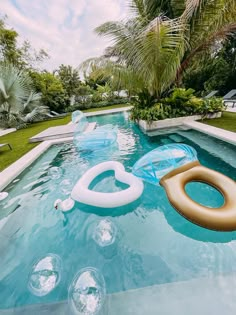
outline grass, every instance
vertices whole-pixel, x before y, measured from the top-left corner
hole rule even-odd
[[[29,143],[28,140],[33,136],[50,127],[67,124],[71,119],[70,115],[63,118],[31,124],[27,128],[18,130],[17,131],[0,137],[0,143],[10,143],[13,149],[9,151],[7,147],[0,149],[0,171],[1,171],[8,166],[17,160],[33,148],[39,144],[37,143]]]
[[[35,135],[50,127],[62,125],[69,123],[71,120],[71,114],[63,118],[50,120],[32,124],[28,126],[28,127],[6,135],[0,137],[0,143],[10,143],[13,149],[14,150],[9,150],[7,146],[0,149],[0,171],[1,171],[24,155],[40,143],[29,143],[28,140]],[[115,105],[113,106],[109,106],[101,108],[89,109],[83,112],[91,112],[109,109],[118,108],[124,107],[129,105]]]
[[[227,130],[229,131],[236,132],[236,113],[224,112],[223,113],[221,118],[211,119],[207,119],[203,121],[202,122],[209,125]]]

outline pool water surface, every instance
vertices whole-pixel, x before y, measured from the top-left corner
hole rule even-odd
[[[108,294],[156,285],[201,278],[236,272],[236,232],[221,232],[211,231],[192,224],[175,211],[170,204],[162,187],[145,183],[145,189],[140,199],[130,205],[113,209],[101,209],[76,203],[72,211],[64,215],[52,207],[57,198],[64,199],[80,177],[91,167],[103,161],[114,160],[123,163],[127,171],[131,172],[133,166],[140,157],[159,146],[170,143],[184,143],[194,147],[202,164],[236,180],[236,151],[234,146],[193,130],[171,130],[167,133],[151,137],[144,135],[135,124],[129,121],[127,112],[110,115],[89,117],[90,122],[95,121],[100,125],[111,124],[118,126],[118,144],[116,148],[95,152],[79,152],[72,143],[53,146],[6,188],[9,193],[8,198],[0,202],[0,309],[5,309],[34,304],[52,303],[66,300],[69,286],[75,274],[82,268],[91,267],[97,269],[104,277]],[[62,263],[60,282],[56,289],[46,296],[38,297],[31,293],[28,287],[29,274],[33,264],[50,253],[60,256]],[[195,200],[207,206],[218,207],[223,204],[223,198],[216,190],[204,184],[190,183],[185,190]],[[112,221],[116,229],[115,241],[110,246],[101,246],[94,240],[94,231],[99,221],[108,218]],[[109,172],[98,178],[93,184],[93,190],[108,192],[124,189],[124,185],[115,181],[113,174]],[[62,176],[57,179],[52,179],[49,175],[51,167],[59,167],[62,171]]]

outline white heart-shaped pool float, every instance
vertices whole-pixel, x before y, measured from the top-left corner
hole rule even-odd
[[[112,208],[122,206],[130,203],[138,199],[141,195],[143,191],[144,187],[143,182],[132,174],[125,171],[124,166],[120,162],[112,161],[107,161],[109,162],[104,162],[97,165],[88,170],[78,181],[72,190],[71,197],[75,200],[82,203],[93,206],[105,208]],[[129,188],[121,191],[110,193],[105,193],[93,191],[88,188],[89,186],[95,178],[105,172],[110,170],[114,170],[116,179],[121,182],[129,185]]]

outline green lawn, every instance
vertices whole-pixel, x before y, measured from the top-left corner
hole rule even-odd
[[[50,127],[62,125],[69,123],[71,120],[71,114],[63,118],[57,119],[31,124],[27,128],[19,130],[15,132],[0,137],[0,143],[10,143],[13,149],[13,151],[9,150],[7,146],[0,149],[0,171],[1,171],[8,166],[17,160],[33,148],[39,144],[37,143],[28,143],[28,139],[37,134]],[[90,112],[109,109],[118,108],[124,107],[129,105],[115,105],[113,106],[109,106],[101,108],[91,109],[85,110],[85,112]]]
[[[203,121],[202,122],[209,125],[227,130],[229,131],[236,132],[236,113],[224,112],[221,118],[213,119],[207,119]]]

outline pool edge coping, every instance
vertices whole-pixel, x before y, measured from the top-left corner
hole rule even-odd
[[[184,125],[191,128],[192,129],[199,131],[205,134],[209,135],[213,137],[224,141],[233,145],[236,145],[236,133],[231,131],[230,131],[220,128],[208,125],[200,122],[194,121],[187,121],[189,122],[185,122]]]

